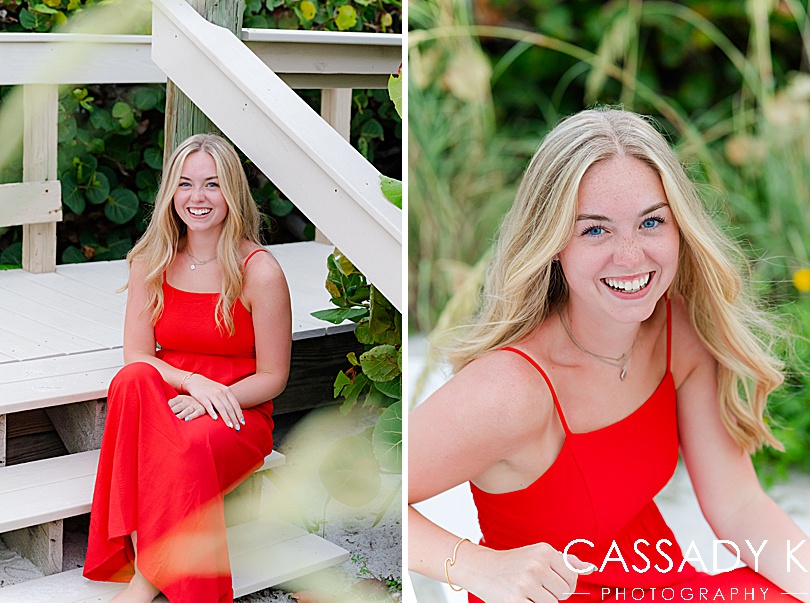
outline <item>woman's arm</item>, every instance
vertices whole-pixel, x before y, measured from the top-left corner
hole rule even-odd
[[[810,543],[806,543],[793,553],[794,562],[788,558],[788,541],[792,549],[808,538],[794,522],[763,492],[748,454],[740,449],[722,424],[717,396],[716,361],[705,348],[688,322],[680,321],[681,328],[675,329],[682,358],[691,359],[686,374],[678,388],[678,420],[682,454],[702,511],[718,538],[734,542],[740,550],[742,561],[771,581],[785,592],[797,593],[796,597],[805,602],[810,603],[810,574],[802,570],[798,563],[810,572]],[[746,543],[747,539],[756,551],[767,540],[757,557]]]
[[[511,460],[523,458],[527,449],[555,425],[553,400],[547,389],[539,386],[537,373],[519,357],[506,353],[493,353],[470,364],[410,414],[409,421],[409,504],[420,502],[474,478],[478,484],[520,479]],[[536,602],[567,598],[574,591],[577,575],[565,566],[561,554],[545,543],[508,551],[497,551],[465,541],[459,546],[456,562],[448,571],[452,583],[474,593],[488,603],[531,600]],[[409,569],[445,583],[445,559],[450,558],[460,537],[440,528],[410,506],[409,511]],[[543,470],[542,464],[553,462],[553,451],[548,459],[536,458],[538,472]],[[571,564],[578,563],[569,555]]]
[[[284,274],[276,259],[269,253],[257,253],[250,261],[245,280],[244,299],[252,315],[256,345],[256,373],[232,385],[231,389],[242,408],[248,408],[276,397],[284,390],[289,376],[292,334],[292,323],[290,294]]]

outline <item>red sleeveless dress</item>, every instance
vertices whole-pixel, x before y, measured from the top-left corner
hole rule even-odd
[[[565,436],[563,446],[551,467],[532,484],[521,490],[497,494],[488,493],[470,483],[483,537],[480,544],[495,550],[505,550],[545,542],[562,552],[575,539],[568,552],[600,569],[587,576],[579,575],[575,593],[569,600],[575,603],[591,603],[605,601],[760,601],[765,598],[760,589],[767,589],[767,600],[794,603],[798,601],[746,567],[713,576],[700,572],[687,562],[671,530],[652,499],[667,483],[676,469],[679,445],[676,410],[676,390],[670,370],[671,317],[667,300],[667,372],[659,386],[644,404],[624,419],[595,431],[577,434],[570,430],[549,377],[531,357],[516,348],[503,348],[523,357],[535,367],[549,387]],[[469,602],[481,603],[475,595],[469,593]],[[756,598],[743,599],[752,588]]]
[[[245,424],[239,433],[207,415],[187,422],[176,418],[167,402],[179,393],[166,383],[153,365],[140,362],[125,365],[112,380],[108,394],[107,414],[92,505],[90,530],[84,575],[92,580],[128,582],[134,574],[134,552],[129,534],[137,531],[138,569],[174,603],[222,603],[234,601],[225,530],[223,496],[263,463],[273,446],[272,400],[244,411]],[[164,309],[154,328],[160,350],[155,355],[173,366],[201,374],[228,386],[256,372],[255,341],[251,315],[239,299],[233,306],[234,336],[218,331],[214,313],[219,293],[192,293],[174,288],[163,278]]]

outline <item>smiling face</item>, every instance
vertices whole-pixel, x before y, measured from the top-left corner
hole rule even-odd
[[[180,218],[186,225],[189,231],[200,231],[214,229],[221,229],[224,221],[228,214],[228,206],[220,188],[215,161],[209,153],[202,151],[197,151],[188,155],[184,161],[179,181],[174,196],[174,208]]]
[[[660,178],[654,170],[638,159],[622,156],[600,162],[590,167],[583,177],[579,188],[577,218],[572,239],[558,256],[568,284],[570,309],[602,313],[622,323],[640,322],[650,317],[658,301],[670,285],[677,271],[679,252],[679,234]]]

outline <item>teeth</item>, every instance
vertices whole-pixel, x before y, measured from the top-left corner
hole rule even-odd
[[[189,212],[196,216],[200,216],[205,215],[211,212],[211,208],[197,209],[193,208],[189,208]]]
[[[650,273],[648,273],[640,278],[633,279],[632,281],[622,281],[611,278],[603,279],[611,288],[629,293],[633,293],[639,291],[645,287],[646,287],[650,279]]]

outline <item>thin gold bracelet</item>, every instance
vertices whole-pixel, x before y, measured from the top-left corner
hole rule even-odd
[[[456,544],[454,548],[452,558],[449,557],[445,559],[444,566],[446,578],[448,584],[453,591],[459,592],[463,590],[462,588],[454,586],[451,581],[449,575],[449,567],[453,566],[456,562],[456,557],[458,549],[461,543],[465,541],[471,542],[467,537],[460,539]]]
[[[194,372],[189,372],[181,381],[179,391],[184,391],[184,385],[186,381],[187,380],[192,376],[196,374],[198,374]],[[186,393],[188,393],[187,390]]]

